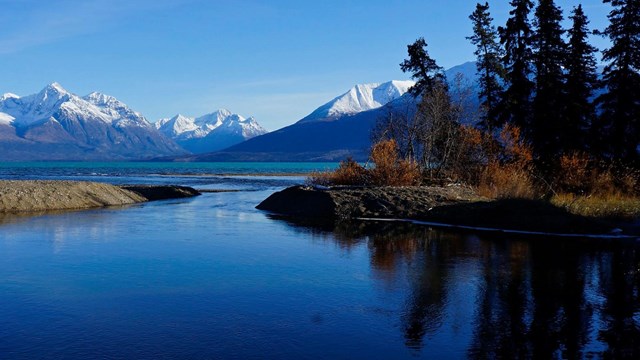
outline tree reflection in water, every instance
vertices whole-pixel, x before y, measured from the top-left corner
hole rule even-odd
[[[500,238],[494,235],[481,237],[404,224],[362,222],[319,225],[295,222],[291,225],[331,240],[346,250],[361,246],[368,248],[372,270],[377,274],[377,281],[406,283],[404,311],[399,315],[406,346],[419,349],[425,346],[425,340],[439,331],[450,331],[441,327],[450,315],[446,308],[461,294],[451,292],[460,277],[452,275],[460,264],[473,262],[477,273],[471,274],[478,282],[475,293],[466,295],[474,297],[472,317],[465,326],[470,326],[471,340],[459,344],[470,344],[466,352],[470,358],[573,358],[595,357],[616,358],[640,358],[640,244],[630,242],[533,238],[529,239]],[[405,278],[398,278],[398,274],[404,274]]]

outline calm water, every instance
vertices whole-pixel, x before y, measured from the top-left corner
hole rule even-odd
[[[127,207],[42,215],[35,217],[1,217],[0,222],[0,359],[135,359],[187,358],[192,359],[279,359],[512,358],[516,357],[537,358],[637,358],[640,353],[640,247],[637,243],[570,240],[499,238],[440,231],[416,226],[373,223],[316,226],[277,219],[253,208],[273,191],[303,181],[303,177],[226,175],[231,174],[281,174],[285,169],[276,165],[241,169],[240,165],[184,164],[163,168],[161,164],[109,164],[91,167],[57,163],[58,167],[0,166],[1,177],[70,178],[119,182],[179,183],[207,189],[236,189],[240,192],[208,193],[194,199],[163,201]],[[318,165],[299,163],[295,173]]]

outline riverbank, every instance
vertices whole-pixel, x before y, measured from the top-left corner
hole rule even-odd
[[[483,228],[516,230],[520,231],[581,234],[608,234],[612,232],[634,235],[640,235],[640,221],[639,217],[626,219],[583,216],[571,213],[566,209],[541,200],[514,199],[492,200],[480,197],[471,188],[456,185],[441,187],[334,187],[330,188],[295,186],[273,194],[257,206],[257,208],[279,214],[301,218],[338,221],[360,219],[410,219],[434,223]]]
[[[195,196],[200,194],[192,188],[177,186],[152,186],[146,185],[118,186],[102,183],[79,181],[33,180],[0,180],[0,213],[25,213],[58,210],[68,210],[85,209],[109,206],[119,206],[145,202],[155,200]]]

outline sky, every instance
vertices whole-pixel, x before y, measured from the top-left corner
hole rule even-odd
[[[359,0],[324,1],[192,0],[0,0],[0,94],[10,92],[23,96],[36,93],[50,83],[57,82],[72,93],[83,95],[96,91],[114,96],[153,121],[180,113],[189,116],[199,116],[223,108],[247,117],[252,116],[268,130],[274,130],[295,122],[356,84],[408,79],[408,75],[400,71],[399,64],[406,56],[406,46],[422,36],[427,41],[429,54],[442,66],[448,68],[474,59],[473,48],[465,37],[471,35],[469,16],[477,2],[465,0]],[[582,2],[593,28],[604,29],[610,7],[599,0],[555,0],[568,17],[570,9]],[[489,2],[496,26],[505,24],[510,8],[507,0]],[[593,38],[594,45],[604,49],[607,44],[603,38]]]

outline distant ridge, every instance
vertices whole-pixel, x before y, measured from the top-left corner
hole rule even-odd
[[[156,128],[166,136],[174,140],[185,149],[193,153],[211,152],[223,149],[267,132],[253,117],[245,118],[237,114],[234,114],[224,108],[218,111],[195,118],[189,117],[179,114],[171,118],[158,120],[155,124]]]
[[[259,161],[263,159],[267,161],[338,161],[350,156],[357,160],[366,161],[371,143],[371,132],[378,120],[393,112],[405,113],[411,116],[416,110],[416,99],[406,92],[415,82],[394,80],[386,82],[356,85],[343,94],[322,105],[302,119],[291,125],[264,135],[259,136],[217,152],[191,156],[179,157],[178,161]],[[457,73],[462,74],[462,80],[476,92],[475,75],[476,70],[474,61],[451,68],[446,73],[449,82],[455,81]]]
[[[51,83],[38,93],[22,97],[8,93],[0,97],[0,160],[7,161],[36,160],[129,160],[182,154],[187,153],[174,142],[161,134],[144,117],[113,97],[95,92],[83,97],[70,93],[57,83]]]

